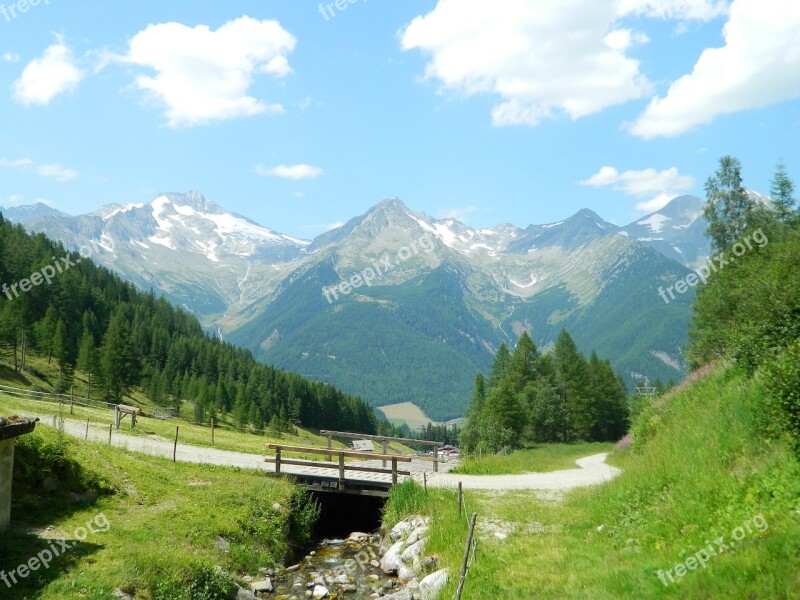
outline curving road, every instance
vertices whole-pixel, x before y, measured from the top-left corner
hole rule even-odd
[[[428,486],[450,488],[457,488],[460,481],[464,489],[479,490],[527,490],[560,491],[604,483],[621,474],[620,470],[605,463],[608,452],[582,458],[576,461],[578,468],[550,472],[513,475],[465,475],[442,472],[432,473],[432,462],[416,462],[399,467],[413,472],[412,477],[421,483],[425,472]],[[274,471],[274,464],[264,463],[264,455],[259,455],[178,443],[176,459],[183,462],[215,465]],[[165,440],[134,436],[116,431],[112,434],[112,445],[148,455],[173,458],[173,443]],[[338,475],[338,465],[311,467],[285,465],[281,471],[288,474],[297,474],[334,476]],[[64,432],[70,435],[82,438],[86,435],[86,422],[64,420]],[[87,438],[92,441],[108,443],[108,429],[91,426]],[[360,480],[391,481],[391,475],[366,473],[357,475]],[[30,414],[26,416],[40,417],[40,425],[54,426],[53,416]],[[381,461],[363,461],[363,466],[379,466]],[[439,465],[445,470],[452,465]],[[362,463],[355,462],[347,464],[357,465]]]

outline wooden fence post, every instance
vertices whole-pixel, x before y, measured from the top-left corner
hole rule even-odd
[[[213,417],[211,420],[211,445],[213,446],[215,442],[214,440],[215,424]]]
[[[280,475],[281,471],[281,448],[277,446],[276,451],[276,456],[275,469],[276,475]]]
[[[109,429],[109,445],[111,445],[111,441],[113,425],[114,424],[110,424]]]
[[[176,455],[178,439],[179,431],[179,426],[176,426],[176,431],[173,450],[173,462],[176,462]]]
[[[332,448],[332,436],[329,432],[327,435],[327,448],[330,449]],[[328,462],[332,462],[332,453],[328,453],[327,458]]]
[[[456,595],[456,600],[460,600],[462,595],[463,588],[467,573],[467,566],[469,557],[469,553],[472,542],[477,513],[473,513],[471,518],[465,550],[462,563],[460,579]]]
[[[459,515],[461,515],[463,511],[463,498],[462,483],[460,480],[458,483],[458,511]]]
[[[339,490],[341,491],[345,489],[345,463],[344,452],[339,453]]]
[[[425,493],[427,493],[427,473],[425,472],[423,472],[423,476],[424,488]]]
[[[382,442],[382,452],[384,455],[388,454],[388,441],[384,439]],[[382,462],[382,468],[386,468],[387,464],[385,458]]]
[[[90,420],[91,419],[87,418],[86,429],[85,436],[85,440],[88,440],[89,424]]]
[[[434,446],[434,460],[433,464],[434,472],[438,472],[438,460],[439,450],[440,446],[436,445],[438,446]]]
[[[393,457],[392,460],[392,485],[396,485],[398,481],[397,466],[397,458]]]

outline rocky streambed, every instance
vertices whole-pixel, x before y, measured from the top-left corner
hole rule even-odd
[[[447,572],[443,569],[439,570],[437,557],[423,555],[427,538],[428,518],[414,516],[399,522],[391,531],[371,534],[356,532],[344,539],[323,540],[295,565],[270,572],[271,577],[250,583],[252,591],[239,590],[238,600],[253,598],[267,598],[271,600],[342,599],[364,600],[378,598],[389,600],[432,600],[447,581]]]

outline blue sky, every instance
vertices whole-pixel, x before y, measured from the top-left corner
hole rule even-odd
[[[339,0],[339,5],[302,0],[122,2],[51,0],[0,0],[0,206],[45,202],[73,214],[89,212],[104,204],[147,201],[160,192],[197,189],[219,204],[278,231],[307,238],[363,212],[384,198],[398,196],[411,208],[437,217],[454,216],[477,228],[508,221],[520,226],[561,220],[585,206],[622,225],[684,193],[699,194],[721,155],[731,154],[743,161],[745,185],[767,193],[776,162],[783,158],[794,181],[800,181],[800,4],[783,0],[442,0],[438,1]]]

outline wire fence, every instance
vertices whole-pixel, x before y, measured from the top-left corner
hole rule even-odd
[[[65,404],[89,408],[97,408],[105,410],[113,410],[116,404],[84,398],[77,398],[71,394],[63,394],[22,389],[3,385],[0,385],[0,392],[8,395],[37,400],[60,404]]]
[[[474,534],[474,530],[477,518],[477,512],[471,510],[467,498],[464,496],[461,482],[458,483],[458,503],[460,515],[464,517],[467,525],[468,531],[465,547],[464,557],[462,562],[459,583],[456,591],[453,596],[454,600],[460,600],[465,582],[470,569],[476,562],[478,539]]]

